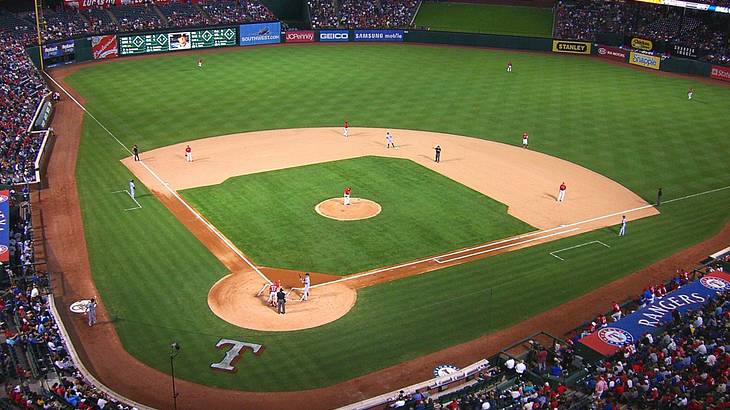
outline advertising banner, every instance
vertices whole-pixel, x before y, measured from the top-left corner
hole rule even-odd
[[[727,81],[730,81],[730,68],[726,67],[716,66],[712,66],[711,71],[711,78]]]
[[[44,60],[45,59],[62,56],[74,53],[74,47],[75,43],[74,40],[68,40],[64,42],[43,45],[42,52]]]
[[[0,193],[0,262],[9,262],[9,227],[10,229],[9,220],[9,190],[2,190]]]
[[[664,324],[671,322],[673,310],[677,310],[681,313],[699,308],[717,295],[730,289],[730,274],[723,272],[714,272],[698,280],[692,282],[674,291],[627,316],[579,340],[580,343],[605,356],[611,356],[624,345],[635,343],[646,333],[654,334],[660,331]]]
[[[647,39],[634,37],[630,39],[630,44],[632,48],[646,51],[650,51],[654,49],[654,45],[652,41]]]
[[[694,47],[685,46],[679,45],[673,45],[673,50],[675,55],[692,58],[697,58],[698,56],[697,49]]]
[[[597,45],[597,55],[601,57],[621,61],[625,61],[628,54],[628,52],[622,49],[618,48],[601,45]]]
[[[656,56],[650,55],[637,52],[630,52],[630,56],[629,63],[635,65],[653,69],[658,71],[660,69],[661,61],[661,56]]]
[[[117,40],[116,35],[105,35],[101,36],[92,36],[92,53],[94,59],[109,59],[118,57],[117,44]]]
[[[319,30],[319,42],[345,42],[349,41],[349,30]]]
[[[310,43],[315,41],[315,31],[287,31],[285,34],[285,41],[288,43]]]
[[[588,42],[571,41],[561,40],[553,40],[552,51],[560,53],[585,54],[591,54],[591,48],[592,44]]]
[[[155,52],[193,49],[236,45],[236,29],[234,27],[206,29],[197,30],[123,36],[118,36],[118,44],[119,56],[131,55]]]
[[[354,35],[354,41],[361,41],[384,42],[402,42],[404,39],[404,30],[355,30]]]
[[[276,44],[281,42],[281,22],[272,22],[270,23],[261,23],[241,25],[239,28],[240,38],[239,45],[244,46],[266,44]]]

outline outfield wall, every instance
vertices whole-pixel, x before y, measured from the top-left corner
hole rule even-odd
[[[693,59],[671,56],[659,52],[657,44],[650,40],[607,34],[599,35],[600,43],[582,41],[503,35],[420,30],[381,29],[353,30],[339,29],[283,31],[279,21],[199,28],[171,29],[138,33],[112,34],[70,40],[44,45],[41,54],[36,46],[29,48],[28,52],[33,62],[38,66],[41,55],[46,66],[50,66],[94,60],[155,53],[165,53],[183,50],[288,43],[406,42],[411,43],[465,46],[538,51],[596,56],[654,70],[713,78],[724,81],[730,81],[730,68],[721,67]],[[181,37],[187,38],[190,42],[182,44]],[[628,41],[633,47],[621,47]]]

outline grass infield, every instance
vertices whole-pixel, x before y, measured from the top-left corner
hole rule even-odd
[[[181,191],[181,195],[259,265],[334,274],[346,274],[394,264],[518,234],[535,229],[508,214],[506,206],[409,160],[374,157],[357,158],[230,178],[222,184]],[[353,187],[354,196],[377,201],[384,209],[377,217],[361,221],[341,222],[322,217],[314,211],[314,206],[321,201],[338,195],[348,185]]]
[[[519,145],[521,132],[530,132],[532,149],[561,157],[613,178],[651,202],[659,185],[664,188],[665,200],[729,185],[729,119],[730,89],[687,78],[666,77],[585,57],[407,45],[329,45],[237,49],[205,56],[205,70],[194,67],[198,55],[163,55],[150,59],[126,59],[85,67],[67,80],[85,97],[88,109],[128,146],[136,142],[144,150],[203,137],[261,129],[338,126],[346,116],[353,127],[364,126],[429,130],[483,138]],[[138,198],[144,209],[125,213],[122,195],[109,193],[124,188],[131,175],[118,160],[127,154],[97,125],[86,118],[79,155],[77,177],[93,277],[126,350],[145,363],[167,373],[169,343],[176,339],[184,348],[176,360],[178,377],[225,388],[263,391],[304,389],[333,384],[492,332],[560,304],[698,242],[718,231],[730,215],[730,189],[661,206],[662,215],[631,223],[628,236],[618,239],[616,230],[602,230],[360,290],[356,305],[348,315],[328,325],[299,332],[274,333],[247,331],[225,323],[211,313],[205,301],[209,288],[226,273],[224,267],[151,194]],[[215,373],[208,366],[223,357],[213,346],[222,337],[266,345],[263,355],[242,357],[236,374]],[[597,239],[612,247],[605,252],[568,252],[563,262],[548,253]],[[503,71],[507,60],[512,60],[516,70],[510,75]],[[687,102],[686,89],[695,88],[695,99]]]
[[[427,2],[422,4],[415,21],[416,27],[428,27],[432,30],[445,31],[482,33],[519,36],[542,37],[546,38],[552,36],[553,15],[552,9],[548,8],[458,3],[431,3]]]

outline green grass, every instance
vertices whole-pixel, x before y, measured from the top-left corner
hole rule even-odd
[[[169,55],[147,60],[120,60],[81,69],[68,80],[87,100],[88,109],[128,146],[136,142],[145,150],[195,138],[252,130],[294,127],[340,126],[344,116],[357,126],[431,130],[484,138],[519,145],[522,131],[530,132],[532,149],[564,158],[611,177],[651,202],[658,186],[663,186],[666,200],[728,185],[730,141],[727,137],[730,89],[690,79],[662,76],[581,57],[503,52],[475,49],[369,45],[333,45],[247,49],[206,55],[206,70],[195,70],[196,56]],[[730,189],[664,205],[660,216],[630,223],[628,236],[618,239],[616,230],[606,229],[422,275],[359,290],[356,307],[341,320],[314,329],[288,333],[254,332],[233,327],[212,315],[205,301],[208,289],[226,270],[153,196],[141,196],[143,210],[123,213],[124,199],[109,192],[124,188],[131,174],[117,161],[126,154],[100,127],[85,120],[77,173],[93,276],[127,351],[160,371],[167,371],[166,350],[173,339],[185,346],[178,359],[180,378],[227,388],[264,391],[313,388],[342,381],[492,332],[569,300],[689,246],[717,232],[730,216]],[[208,364],[219,361],[223,354],[212,346],[222,337],[265,344],[262,356],[245,355],[236,374],[210,372]],[[566,261],[556,260],[548,252],[598,239],[612,247],[606,252],[568,251]],[[504,74],[504,64],[509,59],[515,64],[513,75]],[[685,91],[695,87],[695,100],[687,102]],[[285,361],[289,372],[276,372]]]
[[[432,30],[444,31],[483,33],[494,34],[539,37],[552,37],[553,11],[549,8],[472,4],[450,3],[427,3],[422,4],[415,21],[416,27],[428,27]]]
[[[507,214],[506,206],[409,160],[373,157],[331,162],[231,178],[221,184],[182,191],[181,195],[259,265],[334,274],[346,274],[394,264],[518,234],[534,228]],[[344,222],[323,218],[314,211],[314,206],[323,200],[339,195],[344,186],[352,186],[354,197],[374,200],[382,206],[382,211],[377,217],[365,220]]]

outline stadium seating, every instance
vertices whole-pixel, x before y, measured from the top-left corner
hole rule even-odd
[[[336,5],[330,0],[310,0],[308,4],[311,24],[313,28],[397,28],[406,28],[411,26],[416,11],[420,2],[416,0],[384,0],[378,1],[342,0]]]

